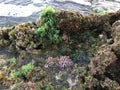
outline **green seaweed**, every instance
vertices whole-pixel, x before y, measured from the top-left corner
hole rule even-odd
[[[109,11],[107,10],[100,10],[97,8],[93,8],[93,12],[99,14],[103,15],[109,13]]]
[[[11,80],[12,79],[18,77],[26,77],[27,73],[32,71],[34,69],[34,65],[30,63],[26,65],[24,65],[20,68],[17,70],[16,69],[12,70],[11,71],[9,79]]]
[[[16,32],[16,30],[11,30],[9,33],[10,36],[15,36]]]
[[[45,39],[45,38],[50,40],[52,42],[57,42],[61,41],[61,38],[59,34],[60,32],[61,31],[56,28],[57,21],[56,20],[57,14],[55,10],[54,8],[53,10],[53,8],[49,6],[50,7],[45,7],[42,12],[41,15],[41,21],[40,25],[37,26],[39,26],[37,30],[35,30],[35,35],[37,35],[37,36]]]
[[[53,85],[52,87],[51,83],[48,83],[46,86],[45,90],[54,90]]]

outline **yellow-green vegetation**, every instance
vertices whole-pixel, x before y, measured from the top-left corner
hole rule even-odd
[[[11,30],[9,33],[10,36],[14,36],[16,34],[16,30]]]
[[[17,69],[11,70],[11,71],[9,79],[15,78],[18,77],[26,77],[27,73],[32,71],[34,69],[34,65],[30,63],[25,65],[24,65],[20,68],[16,70]]]
[[[12,58],[11,59],[11,63],[15,65],[17,64],[17,61],[15,57],[14,57]]]
[[[93,12],[96,13],[103,15],[109,13],[109,11],[107,10],[100,10],[96,8],[93,8]]]
[[[67,90],[67,88],[65,87],[63,87],[62,90]]]
[[[54,8],[53,10],[53,8],[49,6],[50,7],[45,7],[42,12],[41,15],[41,21],[39,25],[38,24],[38,28],[35,32],[35,34],[39,37],[41,37],[45,39],[48,39],[52,42],[59,42],[61,39],[60,34],[59,36],[60,30],[59,31],[56,27],[57,21],[56,16],[57,18],[57,14],[55,10]]]
[[[54,90],[53,85],[52,87],[51,83],[48,83],[46,86],[45,90]]]

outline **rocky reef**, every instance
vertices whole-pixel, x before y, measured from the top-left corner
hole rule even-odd
[[[63,10],[57,10],[50,7],[46,7],[43,11],[41,15],[36,21],[37,22],[25,23],[21,24],[10,27],[0,29],[0,70],[0,86],[6,89],[19,90],[120,90],[120,72],[119,68],[120,64],[119,59],[120,61],[120,10],[113,13],[107,13],[103,15],[95,14],[91,14],[87,16],[84,16],[80,13],[75,11]]]

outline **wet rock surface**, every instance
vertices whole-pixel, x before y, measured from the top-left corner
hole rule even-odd
[[[108,13],[103,15],[93,14],[86,16],[78,12],[69,10],[60,10],[56,9],[57,14],[56,19],[58,23],[53,26],[60,30],[60,37],[62,37],[62,41],[55,43],[56,42],[51,42],[49,38],[38,37],[34,32],[41,26],[45,24],[43,17],[38,18],[37,22],[31,23],[25,23],[6,28],[1,28],[0,33],[0,60],[1,58],[0,65],[0,86],[4,87],[8,89],[25,90],[31,90],[29,89],[35,90],[37,89],[44,90],[48,89],[53,90],[62,90],[66,89],[77,90],[112,90],[111,89],[119,90],[120,78],[120,72],[119,68],[120,64],[119,62],[120,58],[120,33],[119,35],[120,27],[120,10],[112,13]],[[51,28],[49,26],[48,30]]]

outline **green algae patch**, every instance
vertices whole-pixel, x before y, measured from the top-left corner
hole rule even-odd
[[[56,26],[57,24],[57,19],[56,21],[57,14],[56,10],[49,6],[50,7],[45,7],[42,12],[40,16],[41,16],[41,21],[39,25],[38,24],[38,28],[39,29],[35,30],[35,35],[37,35],[37,36],[45,39],[45,38],[51,41],[52,42],[57,42],[61,41],[61,38],[59,32],[60,34],[60,30],[58,30]]]
[[[24,65],[20,68],[17,70],[11,70],[10,77],[9,78],[10,80],[15,78],[20,77],[27,78],[27,74],[30,72],[32,72],[34,68],[34,65],[30,63],[26,65]]]

